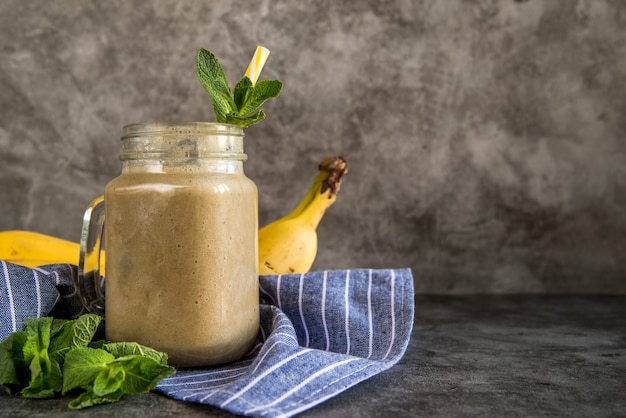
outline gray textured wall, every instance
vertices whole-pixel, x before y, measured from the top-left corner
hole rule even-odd
[[[214,120],[209,98],[195,78],[195,53],[203,46],[219,56],[231,81],[239,80],[257,43],[272,50],[261,78],[278,78],[286,85],[280,97],[264,106],[269,118],[247,130],[248,174],[260,188],[260,222],[265,223],[290,211],[309,186],[318,162],[327,155],[343,155],[351,165],[337,202],[326,215],[319,228],[321,247],[314,269],[412,267],[419,293],[516,292],[579,292],[626,293],[626,2],[595,0],[458,1],[446,0],[189,1],[97,1],[1,0],[0,11],[0,229],[29,229],[78,241],[82,210],[119,171],[119,137],[122,124],[148,120]]]

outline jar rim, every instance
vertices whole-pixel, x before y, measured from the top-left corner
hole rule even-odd
[[[140,136],[149,135],[186,134],[194,133],[204,135],[215,135],[244,136],[243,128],[236,125],[216,122],[175,121],[147,121],[128,124],[122,127],[123,132],[122,139]]]

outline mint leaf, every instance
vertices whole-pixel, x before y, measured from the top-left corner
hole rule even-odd
[[[114,343],[106,342],[99,347],[112,354],[117,358],[132,355],[138,355],[150,358],[161,364],[166,365],[168,358],[167,354],[137,343],[131,342],[118,342]]]
[[[64,369],[64,377],[63,394],[80,387],[87,390],[77,398],[69,403],[70,408],[78,409],[98,404],[115,402],[125,395],[134,395],[146,393],[155,388],[159,381],[175,373],[175,368],[162,364],[151,358],[138,355],[131,355],[115,359],[113,355],[101,349],[84,348],[73,350],[68,353]]]
[[[210,95],[216,116],[218,122],[225,123],[226,115],[230,114],[236,107],[232,93],[221,65],[217,59],[212,53],[205,49],[200,49],[197,56],[197,69],[196,67],[197,76],[201,84]]]
[[[69,402],[68,406],[72,409],[80,409],[97,405],[99,404],[112,403],[119,401],[124,395],[120,389],[112,393],[102,396],[98,396],[94,395],[93,391],[89,390],[81,394],[75,399]]]
[[[87,348],[78,348],[67,353],[63,369],[63,383],[62,394],[66,394],[69,391],[77,388],[90,389],[99,373],[106,368],[109,363],[115,360],[114,356],[106,351],[101,349]]]
[[[126,375],[123,365],[118,363],[110,363],[107,368],[100,371],[95,380],[93,386],[93,392],[95,396],[101,397],[106,396],[119,390],[125,379]]]
[[[85,347],[89,344],[96,332],[101,320],[100,316],[93,314],[85,314],[74,320],[54,320],[51,329],[51,338],[49,350],[51,358],[58,362],[60,367],[63,368],[64,358],[66,353],[73,349]]]
[[[234,100],[236,107],[238,110],[242,108],[246,102],[248,97],[250,93],[253,89],[253,84],[251,80],[245,75],[236,85],[234,91]]]
[[[159,381],[174,374],[175,370],[173,367],[159,363],[152,358],[134,355],[118,358],[116,362],[123,364],[126,377],[120,388],[125,394],[131,395],[135,395],[148,392],[156,387]]]
[[[66,353],[72,348],[73,330],[73,321],[65,320],[54,320],[52,324],[51,333],[51,339],[49,349],[49,354],[51,358],[58,362],[61,367],[62,367]]]
[[[265,118],[265,113],[261,110],[255,114],[247,117],[240,117],[237,113],[233,113],[227,117],[227,123],[234,124],[239,126],[245,128]]]
[[[34,359],[30,364],[31,376],[32,376],[30,384],[21,391],[21,395],[26,398],[42,399],[53,397],[61,391],[63,379],[61,369],[58,363],[52,360],[46,355],[41,354]]]
[[[27,335],[25,331],[19,331],[11,334],[3,341],[0,344],[0,385],[3,385],[9,394],[15,394],[28,384],[30,373],[28,366],[24,361],[23,348],[27,339]]]
[[[64,326],[73,321],[66,319],[57,319],[53,318],[51,326],[50,337],[53,338],[58,335],[62,331]]]
[[[29,365],[30,373],[30,383],[21,392],[22,396],[30,398],[44,398],[53,397],[56,392],[60,392],[62,385],[62,376],[60,367],[57,361],[50,359],[48,351],[50,341],[50,337],[52,318],[48,317],[25,320],[26,328],[26,340],[23,346],[24,362]]]
[[[262,80],[257,83],[247,97],[246,100],[242,106],[238,108],[240,114],[245,116],[254,111],[258,108],[267,100],[278,96],[282,88],[282,83],[277,80]]]
[[[24,361],[28,364],[39,355],[42,351],[47,350],[50,340],[50,332],[53,319],[50,317],[42,317],[44,318],[28,319],[24,321],[26,326],[24,330],[26,333],[26,340],[23,347]]]
[[[71,348],[78,348],[87,347],[93,338],[102,319],[99,315],[93,314],[84,314],[75,320],[72,327],[73,333],[72,343]]]
[[[236,84],[233,92],[230,88],[222,67],[216,57],[210,52],[205,49],[200,49],[197,56],[197,75],[200,82],[211,98],[217,121],[221,123],[233,124],[245,128],[264,119],[266,114],[259,107],[267,100],[278,96],[282,88],[282,82],[275,80],[263,80],[254,85],[246,75]]]

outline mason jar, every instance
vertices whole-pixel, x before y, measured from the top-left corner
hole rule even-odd
[[[251,348],[259,330],[258,251],[258,201],[256,185],[244,174],[244,135],[242,129],[233,125],[205,122],[173,123],[163,122],[129,124],[123,128],[121,160],[123,164],[121,175],[106,185],[104,197],[104,247],[106,254],[106,269],[104,303],[106,340],[137,342],[168,353],[170,365],[179,367],[215,365],[237,360]]]

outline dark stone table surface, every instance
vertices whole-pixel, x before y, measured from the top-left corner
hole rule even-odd
[[[299,415],[303,417],[414,417],[426,416],[533,417],[549,416],[584,417],[626,417],[626,296],[417,296],[415,326],[407,353],[396,366]],[[228,417],[233,415],[215,408],[183,403],[155,393],[125,398],[118,403],[74,411],[67,409],[68,398],[38,401],[12,397],[3,392],[0,396],[0,417],[164,417],[171,416],[194,417]]]

